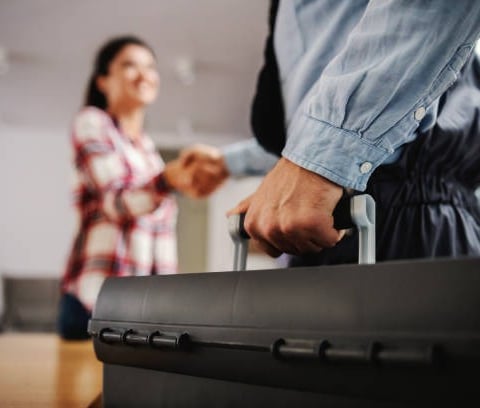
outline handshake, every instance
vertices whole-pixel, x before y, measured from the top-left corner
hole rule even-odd
[[[225,180],[230,176],[224,159],[220,149],[212,146],[197,144],[182,150],[178,158],[166,164],[164,171],[165,180],[171,187],[185,195],[192,198],[203,198],[209,195],[222,185]]]

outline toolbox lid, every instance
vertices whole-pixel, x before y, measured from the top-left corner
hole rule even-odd
[[[273,328],[300,330],[359,331],[406,331],[445,332],[478,330],[479,325],[480,295],[480,258],[471,259],[408,261],[381,263],[374,265],[346,265],[238,272],[206,273],[137,277],[108,278],[101,289],[92,320],[185,325],[206,325],[228,327]]]

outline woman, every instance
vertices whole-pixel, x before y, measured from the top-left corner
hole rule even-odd
[[[84,107],[73,121],[72,138],[76,175],[73,197],[79,217],[78,230],[62,282],[62,293],[59,315],[59,331],[61,336],[69,339],[88,338],[87,323],[103,280],[109,276],[125,276],[175,273],[177,264],[175,231],[177,207],[170,191],[174,189],[189,194],[188,176],[182,169],[181,158],[166,165],[155,151],[154,143],[144,134],[143,127],[146,107],[156,99],[160,80],[153,51],[146,43],[136,37],[123,37],[113,39],[103,46],[98,53],[88,88]]]

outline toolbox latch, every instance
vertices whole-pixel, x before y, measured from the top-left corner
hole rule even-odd
[[[323,340],[283,339],[279,338],[272,344],[271,351],[274,357],[278,359],[307,359],[319,361],[327,363],[351,363],[389,365],[399,365],[432,366],[437,365],[441,356],[439,348],[433,344],[428,345],[406,346],[399,345],[387,347],[379,341],[373,341],[363,344],[335,344],[331,341]]]
[[[132,346],[149,346],[154,348],[179,349],[185,349],[189,343],[189,335],[186,333],[161,332],[157,331],[149,333],[140,333],[130,329],[122,330],[107,328],[105,328],[99,331],[98,337],[101,342],[108,344],[122,344]]]

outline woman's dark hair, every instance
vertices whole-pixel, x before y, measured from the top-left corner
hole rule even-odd
[[[86,106],[94,106],[104,110],[107,108],[107,101],[105,95],[98,89],[97,82],[97,77],[108,74],[110,64],[116,56],[125,46],[133,44],[141,46],[149,50],[154,55],[153,49],[145,42],[139,38],[134,36],[122,36],[111,39],[100,48],[96,56],[93,70],[88,83],[84,104]]]

